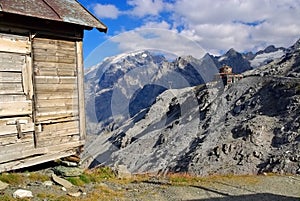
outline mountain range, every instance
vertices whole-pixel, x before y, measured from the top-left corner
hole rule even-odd
[[[270,46],[263,50],[256,53],[238,53],[233,48],[221,56],[214,56],[206,54],[203,58],[199,59],[188,56],[179,57],[173,61],[168,61],[163,55],[147,51],[128,54],[109,58],[100,64],[86,71],[86,88],[88,128],[91,135],[82,157],[86,166],[125,164],[132,173],[147,172],[165,173],[170,171],[175,172],[186,172],[197,175],[220,174],[246,174],[268,172],[300,173],[300,62],[300,40],[289,48],[277,48]],[[242,73],[244,78],[240,81],[229,86],[225,86],[215,78],[219,69],[223,64],[232,66],[234,73]]]
[[[195,86],[212,81],[220,68],[224,65],[228,65],[232,67],[234,73],[242,73],[248,70],[259,67],[283,56],[289,49],[279,47],[269,46],[255,54],[251,53],[240,53],[231,49],[221,56],[214,56],[207,53],[203,58],[198,59],[191,56],[185,56],[179,57],[173,61],[170,61],[161,54],[155,52],[145,51],[118,55],[114,57],[107,58],[102,62],[97,65],[86,70],[85,76],[88,124],[89,132],[98,131],[105,127],[118,126],[125,120],[135,115],[140,111],[150,106],[158,95],[167,89],[174,88],[178,89],[190,86]],[[122,102],[124,107],[120,108],[119,103],[111,102],[114,97]],[[134,84],[128,80],[135,80]]]

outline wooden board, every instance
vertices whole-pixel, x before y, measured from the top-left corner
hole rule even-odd
[[[65,92],[72,91],[76,92],[77,90],[77,85],[73,83],[71,84],[49,84],[45,83],[39,84],[41,83],[36,83],[36,91],[37,93],[42,92]]]
[[[38,75],[43,76],[54,76],[52,75],[57,76],[76,76],[77,72],[75,70],[71,69],[35,69],[34,72],[34,74],[40,76]]]
[[[51,140],[43,140],[39,141],[37,147],[49,147],[55,145],[62,144],[66,144],[72,142],[76,142],[80,141],[80,136],[78,133],[77,135],[65,136],[60,136],[55,138],[51,138]]]
[[[11,83],[7,82],[5,83],[0,83],[0,94],[15,95],[20,95],[24,94],[23,87],[22,83]],[[0,112],[1,114],[1,109]]]
[[[71,76],[68,77],[64,76],[66,77],[54,76],[35,76],[35,83],[38,84],[73,84],[77,85],[77,77]]]
[[[5,72],[22,72],[22,68],[25,64],[25,56],[23,55],[11,53],[4,52],[0,52],[0,71]]]
[[[15,125],[3,125],[1,126],[0,124],[0,136],[4,135],[17,134],[18,134],[17,126]],[[22,133],[31,132],[33,132],[35,127],[33,123],[29,123],[25,124],[20,124],[20,129]]]
[[[67,107],[72,107],[72,106],[77,108],[78,106],[78,100],[76,99],[69,98],[67,99],[59,99],[43,100],[39,100],[36,105],[37,108],[42,108],[59,107],[64,107],[69,108]]]
[[[6,95],[0,94],[0,102],[14,102],[25,101],[27,100],[25,95],[22,93],[21,95],[5,94]]]
[[[29,101],[4,102],[0,102],[0,117],[12,116],[25,115],[31,115],[32,113],[32,103],[29,99]]]
[[[80,129],[80,136],[81,140],[84,140],[86,137],[86,127],[85,108],[85,102],[84,98],[85,94],[84,87],[84,77],[83,60],[82,45],[82,41],[77,41],[76,44],[77,63],[78,81],[78,94],[79,98],[78,101],[79,107]]]
[[[23,138],[18,138],[17,134],[4,135],[0,135],[0,146],[4,148],[4,146],[16,144],[15,145],[22,143],[24,143],[28,142],[32,145],[34,141],[33,136],[33,132],[26,132],[28,133],[23,133],[25,134],[21,137]],[[15,153],[15,149],[10,149],[6,152],[10,151],[14,153]],[[29,146],[28,148],[30,148]]]
[[[69,99],[69,98],[73,99],[77,99],[78,98],[78,94],[73,91],[68,91],[70,92],[41,92],[36,94],[36,99],[39,100],[50,100],[57,99],[55,100],[62,99]]]
[[[0,150],[0,158],[6,155],[6,154],[13,153],[16,155],[18,154],[15,154],[23,150],[33,150],[34,148],[34,144],[32,139],[30,142],[19,143],[6,145],[7,146],[2,146]],[[17,156],[10,158],[10,160],[15,160],[13,159]],[[2,161],[1,158],[0,161]]]
[[[0,48],[0,52],[8,52],[24,54],[29,54],[31,50],[30,41],[29,42],[29,37],[21,36],[17,35],[7,34],[0,33],[0,44],[1,44]]]
[[[35,61],[34,64],[34,68],[37,69],[63,69],[76,70],[76,65],[74,64],[69,64],[54,62],[41,62]]]
[[[3,83],[9,82],[12,83],[21,83],[22,81],[22,73],[20,72],[1,72],[0,70],[0,84]]]

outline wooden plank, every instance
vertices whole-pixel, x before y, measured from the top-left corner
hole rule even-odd
[[[73,76],[66,77],[52,76],[35,76],[35,83],[40,84],[77,84],[77,78]]]
[[[24,91],[28,99],[32,100],[34,91],[33,88],[32,71],[32,59],[28,54],[26,57],[26,65],[23,66],[22,71],[22,82]]]
[[[42,125],[42,128],[43,132],[55,132],[62,129],[79,128],[79,121],[70,121],[68,122],[64,122],[52,124],[48,124]]]
[[[71,64],[75,64],[75,57],[73,56],[60,56],[44,55],[35,55],[35,53],[33,58],[35,63],[35,61],[42,62],[53,62],[62,63]]]
[[[84,97],[85,93],[84,88],[84,77],[83,60],[82,45],[82,41],[77,41],[76,44],[76,56],[77,60],[78,84],[78,92],[79,100],[78,98],[79,109],[80,127],[80,137],[81,139],[85,139],[86,137],[86,126],[85,107],[85,102]]]
[[[6,94],[11,95],[20,95],[24,94],[23,89],[22,83],[12,83],[9,82],[5,83],[0,83],[0,95]]]
[[[50,85],[46,83],[37,83],[35,84],[36,90],[36,92],[42,91],[45,92],[63,92],[77,91],[77,85],[75,83],[69,84],[52,84]]]
[[[68,114],[61,114],[63,115],[49,116],[38,116],[36,119],[36,123],[39,124],[43,124],[58,123],[68,121],[72,121],[79,120],[79,116],[78,115]]]
[[[49,122],[51,122],[58,119],[63,119],[71,117],[78,117],[78,111],[74,110],[64,110],[62,111],[41,112],[37,112],[36,115],[36,123]]]
[[[33,48],[43,48],[50,49],[69,48],[73,48],[75,53],[75,42],[71,41],[60,40],[56,40],[44,38],[34,38],[33,44]]]
[[[31,52],[31,48],[30,44],[29,37],[21,36],[10,34],[6,34],[0,33],[0,44],[1,44],[0,48],[0,52],[10,52],[15,53],[28,54]]]
[[[25,135],[21,138],[19,138],[18,139],[17,134],[5,135],[0,136],[0,145],[1,147],[9,145],[18,144],[22,143],[29,142],[32,144],[34,140],[33,137],[33,132],[28,132],[23,134]],[[10,151],[15,153],[15,150],[13,149]]]
[[[43,113],[46,114],[57,114],[59,115],[65,113],[70,113],[68,112],[76,113],[74,112],[78,113],[78,106],[72,105],[68,105],[66,106],[60,106],[44,107],[36,107],[36,108],[38,115],[43,114]],[[55,116],[57,115],[52,115]]]
[[[37,99],[36,103],[36,107],[38,108],[42,108],[57,107],[68,107],[73,106],[77,108],[78,108],[78,100],[76,99],[57,99],[45,100],[41,100]]]
[[[32,102],[30,101],[20,101],[18,102],[10,102],[4,103],[0,102],[0,117],[9,116],[27,115],[31,115],[32,113]]]
[[[49,93],[44,92],[40,92],[35,94],[37,100],[52,100],[56,99],[54,100],[61,99],[77,99],[78,97],[78,96],[75,91],[71,91],[69,92],[47,92]]]
[[[0,164],[0,172],[9,171],[23,168],[39,164],[65,157],[70,156],[76,154],[76,151],[74,150],[70,150],[59,152],[49,153],[41,155],[36,155],[40,152],[38,150],[34,150],[29,154],[25,153],[21,155],[25,159],[14,161],[13,161],[6,163]],[[28,155],[27,156],[27,157],[24,156]],[[31,156],[33,157],[28,157]]]
[[[34,145],[33,140],[31,142],[27,142],[14,144],[4,145],[6,146],[1,146],[0,153],[0,157],[4,157],[2,156],[5,155],[9,153],[14,153],[15,155],[19,155],[15,153],[17,153],[23,150],[27,150],[34,149]],[[11,160],[15,159],[13,158],[15,157],[11,158]],[[0,162],[2,161],[0,158]]]
[[[0,136],[3,135],[16,134],[18,133],[17,128],[17,126],[15,125],[0,125]],[[20,124],[22,134],[23,133],[34,131],[34,124],[32,123],[29,123],[25,124]]]
[[[22,81],[22,73],[20,72],[0,72],[0,84],[4,82],[5,84],[5,82],[16,83],[21,83]]]
[[[38,76],[76,76],[76,71],[73,69],[50,69],[52,68],[44,69],[46,68],[40,69],[36,69],[36,67],[34,70],[34,74]]]
[[[46,147],[34,148],[36,149],[26,147],[22,147],[21,151],[18,152],[18,154],[4,155],[0,154],[0,158],[1,156],[5,156],[6,158],[10,158],[9,162],[4,163],[2,160],[4,161],[4,158],[0,159],[0,172],[18,169],[50,161],[75,154],[76,154],[76,149],[79,147],[84,145],[84,141],[77,141],[75,142],[69,142],[65,144],[60,144]],[[18,160],[15,158],[21,159],[23,160]],[[13,148],[9,148],[10,151]]]
[[[43,69],[54,69],[52,68],[59,69],[71,69],[76,70],[76,65],[74,64],[69,64],[53,62],[41,62],[35,61],[34,64],[34,68]]]
[[[10,95],[5,94],[7,95],[0,94],[0,102],[10,102],[21,101],[25,101],[27,100],[25,95],[24,94],[20,95],[16,95],[8,94]]]
[[[12,53],[6,53],[0,52],[0,71],[5,72],[21,72],[22,70],[22,68],[25,63],[25,57],[26,56]]]
[[[80,136],[79,129],[80,128],[71,128],[67,129],[64,129],[53,132],[46,132],[42,131],[44,132],[38,134],[37,141],[40,142],[42,141],[56,139],[62,137],[68,136],[72,136],[76,135]]]
[[[34,54],[37,55],[43,55],[60,56],[74,56],[75,50],[74,48],[67,48],[65,47],[57,49],[59,48],[43,48],[35,47],[34,50]]]
[[[26,117],[27,116],[23,117],[14,117],[4,118],[0,118],[0,126],[7,125],[17,124],[16,123],[16,121],[19,120],[20,122],[27,123],[32,123],[32,118],[30,117]]]
[[[64,144],[71,142],[81,141],[80,140],[80,136],[78,133],[77,135],[67,136],[61,136],[54,138],[53,138],[50,140],[48,140],[38,141],[38,147],[47,147],[55,145]]]

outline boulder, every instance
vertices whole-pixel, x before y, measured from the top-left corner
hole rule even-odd
[[[62,166],[58,166],[54,168],[54,172],[59,175],[61,175],[67,177],[73,177],[80,176],[83,172],[84,170],[80,168],[76,167],[68,167]]]
[[[72,188],[73,186],[73,184],[66,180],[57,176],[54,174],[52,174],[52,178],[54,182],[68,189],[68,188]]]
[[[118,178],[123,179],[130,179],[132,176],[131,172],[129,171],[125,165],[117,165],[116,167],[115,165],[114,171],[116,174]]]
[[[19,189],[17,190],[13,193],[13,197],[16,198],[29,198],[33,197],[33,196],[32,192],[28,190]]]

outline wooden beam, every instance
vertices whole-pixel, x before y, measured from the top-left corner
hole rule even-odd
[[[24,91],[28,99],[32,100],[34,92],[33,89],[33,82],[32,69],[33,71],[32,63],[32,59],[30,55],[26,55],[26,61],[25,65],[23,65],[22,73],[23,79],[23,85]]]
[[[76,154],[76,151],[74,150],[69,150],[61,152],[57,152],[40,155],[39,154],[38,156],[39,152],[35,150],[31,152],[32,153],[28,156],[33,155],[37,155],[33,157],[28,157],[26,158],[24,157],[18,160],[6,163],[0,164],[0,172],[2,172],[14,170],[23,168],[36,165],[50,161],[70,156]],[[21,155],[23,156],[27,154],[25,153]]]
[[[84,94],[85,96],[84,89],[84,77],[83,60],[82,45],[82,41],[77,41],[76,44],[76,50],[77,68],[78,76],[77,74],[78,80],[78,99],[79,109],[80,127],[80,136],[83,141],[86,137],[86,126],[85,107],[85,103]]]

